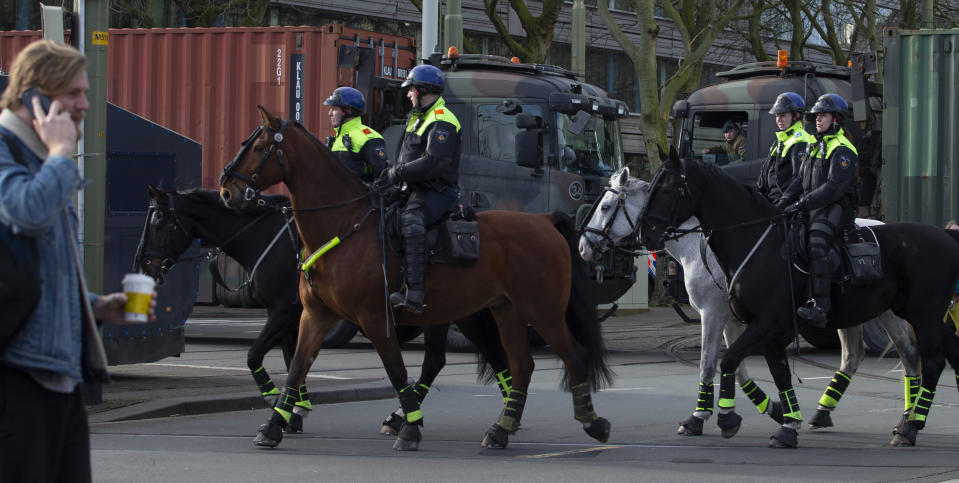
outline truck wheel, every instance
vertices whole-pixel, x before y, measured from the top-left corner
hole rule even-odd
[[[474,347],[471,341],[464,336],[456,324],[451,324],[447,336],[447,350],[449,351],[462,352],[473,351]]]
[[[867,354],[874,356],[879,356],[891,342],[885,331],[876,319],[872,319],[862,324],[863,339],[865,343]],[[886,355],[886,357],[899,357],[894,344]]]
[[[817,349],[826,350],[832,350],[839,349],[841,346],[836,330],[831,329],[807,328],[800,331],[803,339]]]
[[[325,348],[337,348],[341,347],[350,341],[359,329],[356,325],[348,321],[341,319],[337,323],[332,329],[327,332],[322,347]]]

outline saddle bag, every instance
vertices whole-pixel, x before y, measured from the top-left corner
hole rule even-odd
[[[880,249],[878,243],[864,242],[859,243],[852,243],[846,244],[845,250],[849,267],[850,284],[854,285],[868,285],[876,283],[882,279],[882,270],[880,254]]]
[[[453,220],[446,221],[446,241],[450,258],[450,263],[454,265],[469,265],[475,262],[479,258],[480,244],[477,221]]]

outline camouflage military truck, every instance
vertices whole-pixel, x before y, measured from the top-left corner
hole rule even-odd
[[[795,60],[780,69],[775,61],[745,64],[717,74],[723,82],[699,89],[673,105],[673,117],[681,121],[678,144],[680,157],[719,164],[730,175],[746,184],[755,184],[762,164],[775,140],[776,126],[774,116],[768,113],[779,94],[790,91],[803,96],[808,110],[823,93],[836,93],[845,98],[853,109],[852,115],[842,125],[859,152],[858,178],[860,197],[860,216],[876,217],[879,213],[878,181],[881,164],[881,87],[870,80],[871,75],[877,73],[876,53],[853,55],[853,68]],[[746,138],[746,154],[740,159],[726,159],[722,154],[703,154],[703,150],[724,143],[723,126],[729,121],[737,122]],[[667,258],[668,275],[667,291],[680,302],[688,302],[680,264]],[[820,347],[839,346],[834,331],[823,332],[808,331],[802,335],[811,343]],[[815,132],[815,117],[807,114],[805,121],[807,132]],[[879,334],[871,345],[884,344],[885,337]]]
[[[629,113],[624,102],[612,99],[600,88],[580,81],[574,72],[555,66],[514,63],[503,57],[484,55],[463,55],[452,59],[444,59],[438,65],[446,74],[447,87],[443,95],[447,106],[456,114],[462,125],[462,145],[459,182],[462,203],[478,210],[501,209],[539,213],[561,211],[580,219],[602,193],[610,175],[623,166],[619,120]],[[636,272],[631,256],[617,252],[592,265],[599,303],[613,303],[633,285]],[[396,124],[384,131],[391,159],[395,159],[405,125]]]

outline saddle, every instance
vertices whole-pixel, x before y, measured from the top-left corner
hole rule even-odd
[[[855,286],[870,285],[878,283],[883,277],[879,244],[874,232],[869,226],[857,227],[842,232],[842,236],[837,237],[829,248],[828,252],[833,274],[832,279],[833,283],[841,284],[847,282]],[[803,222],[792,227],[790,236],[795,252],[795,267],[802,272],[808,274],[808,264],[806,226]]]
[[[470,266],[479,259],[480,242],[478,226],[473,208],[456,205],[451,211],[447,213],[436,222],[428,226],[426,237],[427,264],[435,264],[459,266]],[[390,205],[386,211],[386,237],[388,245],[395,254],[402,258],[405,252],[399,214],[402,203],[398,202]]]

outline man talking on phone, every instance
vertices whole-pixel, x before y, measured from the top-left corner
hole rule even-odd
[[[34,312],[18,330],[7,347],[0,351],[0,479],[12,481],[50,482],[59,481],[91,482],[88,423],[78,388],[79,382],[108,382],[105,359],[94,319],[123,324],[126,295],[119,293],[101,296],[85,293],[79,256],[76,213],[71,200],[84,184],[72,154],[82,133],[80,125],[88,109],[86,59],[75,48],[47,40],[36,41],[20,52],[12,64],[9,83],[0,100],[0,230],[34,239],[41,286],[40,297]]]

